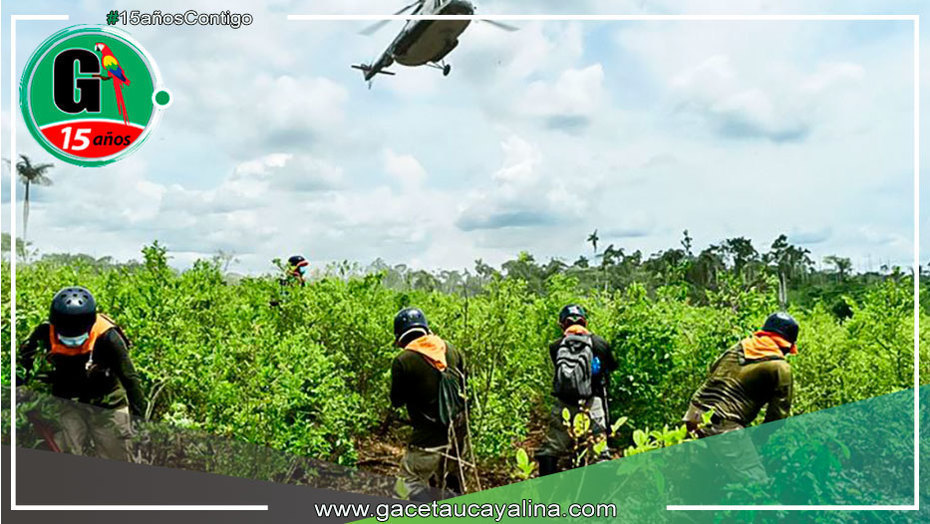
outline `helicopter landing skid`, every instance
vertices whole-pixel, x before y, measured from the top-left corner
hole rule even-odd
[[[435,62],[427,64],[428,66],[442,71],[443,76],[448,76],[451,71],[451,64],[446,64],[443,60],[437,63]]]

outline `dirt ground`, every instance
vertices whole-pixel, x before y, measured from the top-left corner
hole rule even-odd
[[[396,478],[399,474],[399,465],[404,453],[405,443],[409,430],[402,422],[394,420],[390,425],[363,437],[356,439],[355,446],[358,453],[358,469]],[[535,410],[531,419],[528,435],[523,441],[515,442],[510,454],[497,460],[479,460],[479,476],[482,490],[509,484],[516,481],[512,474],[514,470],[514,458],[517,448],[524,448],[531,457],[541,444],[545,434],[546,422],[543,416],[538,414],[540,410]]]

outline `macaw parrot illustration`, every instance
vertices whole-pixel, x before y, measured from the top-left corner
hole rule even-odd
[[[101,62],[108,76],[107,78],[101,77],[101,79],[112,79],[118,110],[123,117],[124,125],[129,123],[128,115],[122,95],[122,89],[123,85],[130,85],[130,81],[114,55],[107,45],[103,43],[95,43],[95,50],[101,54]]]

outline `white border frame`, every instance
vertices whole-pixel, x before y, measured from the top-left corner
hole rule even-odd
[[[642,15],[461,15],[447,16],[425,15],[320,15],[287,14],[287,21],[332,21],[433,20],[439,19],[513,21],[911,21],[913,25],[914,73],[914,159],[914,257],[912,270],[914,282],[914,484],[914,504],[910,505],[668,505],[665,509],[673,511],[722,511],[727,510],[748,511],[918,511],[920,507],[919,480],[920,476],[919,461],[919,297],[920,259],[919,238],[920,196],[919,168],[920,150],[920,120],[919,15]],[[11,510],[132,510],[145,511],[168,510],[267,510],[268,506],[230,506],[112,505],[17,505],[15,494],[15,423],[11,428]],[[17,101],[15,47],[16,20],[69,20],[69,15],[11,15],[10,76],[10,158],[15,166]],[[10,316],[11,371],[15,373],[16,357],[15,315],[16,251],[15,247],[16,205],[16,177],[11,174],[11,188],[10,211],[11,235],[11,301]],[[11,397],[11,419],[16,419],[16,402],[14,393]]]
[[[883,511],[919,511],[920,503],[919,480],[920,475],[919,464],[919,288],[920,267],[919,246],[919,159],[920,155],[919,130],[920,121],[919,112],[920,71],[919,64],[919,15],[710,15],[450,15],[444,16],[426,15],[316,15],[288,14],[288,21],[343,21],[420,20],[451,19],[477,21],[483,20],[504,21],[732,21],[911,21],[913,25],[914,75],[914,240],[913,278],[914,296],[913,303],[914,317],[914,503],[910,505],[682,505],[666,505],[668,511],[858,511],[862,510]]]

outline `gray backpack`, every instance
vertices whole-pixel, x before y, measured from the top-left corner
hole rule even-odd
[[[592,379],[593,343],[590,335],[568,334],[562,340],[555,356],[555,372],[553,382],[553,394],[561,400],[573,401],[590,398],[593,394]]]

